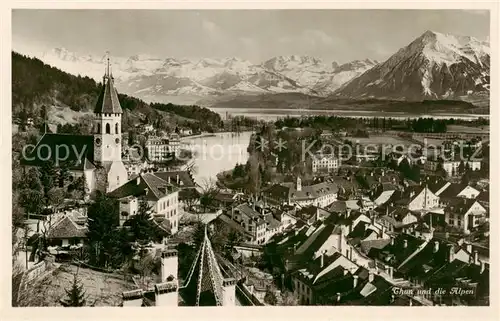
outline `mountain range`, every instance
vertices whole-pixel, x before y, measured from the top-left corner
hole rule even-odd
[[[336,62],[327,62],[315,57],[294,55],[288,56],[278,56],[257,64],[236,57],[220,59],[203,58],[198,60],[190,59],[160,58],[147,55],[137,55],[125,58],[121,57],[110,57],[112,71],[117,88],[121,92],[139,97],[149,101],[161,101],[175,97],[193,96],[197,99],[251,95],[286,93],[297,93],[322,97],[331,97],[361,99],[373,98],[403,100],[448,99],[478,100],[477,96],[489,98],[489,74],[490,62],[489,43],[467,36],[457,36],[428,31],[380,63],[370,59],[356,60],[340,65]],[[88,76],[99,81],[103,74],[107,56],[78,55],[61,47],[35,56],[45,62],[69,73]]]

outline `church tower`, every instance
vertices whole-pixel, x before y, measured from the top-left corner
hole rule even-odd
[[[94,161],[106,170],[106,192],[111,191],[122,185],[127,181],[128,177],[126,169],[122,161],[122,149],[121,120],[123,112],[119,101],[117,92],[114,86],[114,80],[110,68],[109,56],[103,78],[103,87],[96,104],[94,111]]]

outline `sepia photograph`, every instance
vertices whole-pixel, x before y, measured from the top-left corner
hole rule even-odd
[[[490,307],[490,217],[490,10],[454,9],[199,9],[17,9],[11,10],[11,110],[12,238],[11,307],[58,307],[337,306],[481,306]]]

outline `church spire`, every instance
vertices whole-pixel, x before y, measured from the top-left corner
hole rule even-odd
[[[94,109],[94,113],[98,113],[103,114],[103,113],[114,114],[121,114],[123,113],[118,97],[118,93],[114,87],[110,64],[109,51],[106,51],[106,62],[105,73],[103,77],[103,87],[97,101],[96,105]]]
[[[106,51],[106,61],[107,59],[106,64],[107,62],[105,73],[105,75],[108,79],[110,76],[110,64],[109,51]]]

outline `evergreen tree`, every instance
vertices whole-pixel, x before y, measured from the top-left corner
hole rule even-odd
[[[65,290],[67,295],[66,299],[61,301],[61,304],[65,307],[80,307],[85,306],[86,302],[85,296],[85,292],[83,288],[83,286],[79,281],[77,277],[77,273],[75,273],[74,276],[72,287],[68,290],[68,289]]]
[[[49,205],[50,201],[49,196],[49,192],[54,186],[57,175],[57,172],[52,161],[45,161],[41,168],[41,180],[43,187],[43,191],[45,199],[46,205]]]
[[[98,192],[96,196],[96,200],[88,209],[88,230],[87,234],[89,246],[92,249],[89,253],[92,264],[99,266],[106,266],[111,263],[119,263],[117,262],[110,262],[110,255],[114,252],[113,243],[114,238],[117,233],[117,228],[119,224],[119,210],[117,202],[103,194]]]
[[[160,240],[165,235],[157,224],[153,220],[151,213],[151,208],[145,199],[139,200],[139,204],[137,213],[130,218],[127,222],[127,226],[130,226],[130,230],[133,235],[134,240],[142,243],[146,243],[150,241],[156,241]]]

